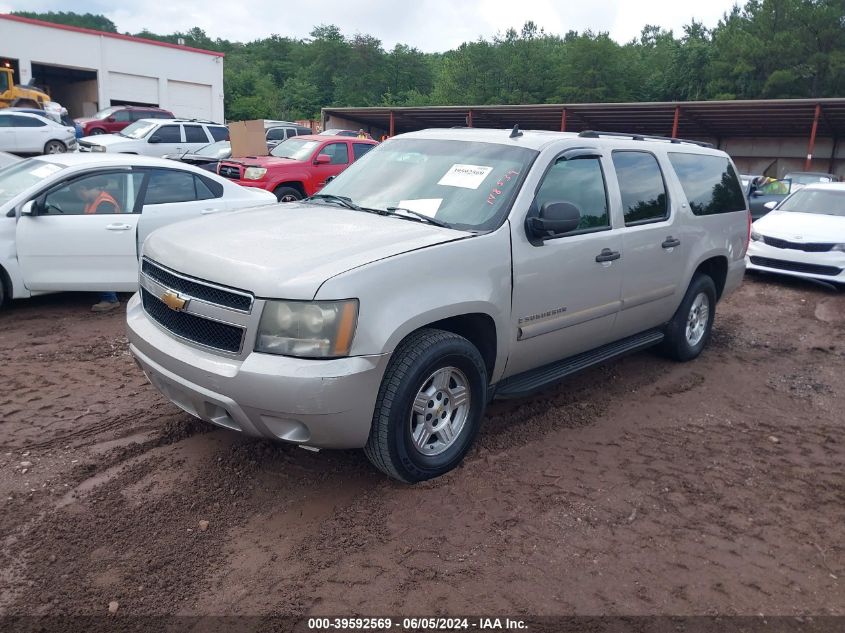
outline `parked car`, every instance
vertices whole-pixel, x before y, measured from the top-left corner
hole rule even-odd
[[[77,142],[74,128],[62,125],[45,116],[21,112],[8,112],[8,109],[0,110],[0,151],[4,151],[18,154],[55,154],[77,149]]]
[[[750,225],[747,204],[732,162],[726,153],[696,143],[591,133],[573,134],[472,129],[425,130],[395,137],[376,147],[308,201],[187,223],[158,230],[144,244],[140,291],[128,304],[129,348],[153,384],[181,408],[215,425],[313,448],[363,448],[375,467],[407,483],[435,477],[455,467],[471,447],[490,397],[520,397],[610,358],[655,345],[677,360],[692,360],[708,343],[718,301],[741,284]],[[306,137],[279,145],[314,141]]]
[[[228,159],[232,153],[230,140],[223,140],[214,142],[199,149],[193,152],[187,152],[179,154],[169,154],[164,156],[164,158],[175,160],[196,166],[209,171],[216,173],[218,164],[221,160]]]
[[[835,175],[823,172],[791,172],[784,175],[784,180],[789,180],[792,184],[792,190],[796,190],[810,184],[838,182],[840,180]]]
[[[61,124],[66,127],[74,128],[75,136],[77,140],[83,137],[82,127],[73,120],[66,112],[60,112],[55,114],[35,108],[21,108],[16,107],[3,110],[6,112],[24,112],[36,115]]]
[[[292,122],[265,120],[264,124],[266,132],[265,133],[268,149],[271,149],[280,143],[288,139],[296,136],[311,135],[312,131],[310,128],[302,126]]]
[[[337,136],[358,137],[360,133],[356,130],[336,129],[331,129],[320,132],[320,135],[331,136]],[[366,139],[374,139],[369,133],[365,132]]]
[[[79,143],[81,152],[110,152],[135,154],[159,157],[175,153],[179,154],[195,151],[215,141],[228,140],[228,130],[225,126],[207,121],[191,119],[142,119],[129,126],[119,133],[85,137]]]
[[[747,258],[747,269],[821,280],[838,284],[845,289],[845,184],[810,184],[792,193],[763,218],[753,223]]]
[[[0,151],[0,169],[4,168],[22,160],[21,158],[13,154],[8,153]]]
[[[82,128],[84,136],[114,133],[119,132],[138,120],[145,119],[171,119],[175,118],[173,113],[162,108],[143,106],[113,106],[101,110],[91,117],[83,117],[75,120]]]
[[[194,167],[160,159],[136,156],[77,153],[33,158],[0,170],[0,300],[66,290],[103,291],[135,291],[138,279],[138,256],[142,243],[153,230],[170,223],[232,209],[275,202],[274,196],[259,190],[241,188],[224,179]],[[86,203],[86,191],[97,191],[117,207],[118,212],[106,214]]]
[[[761,177],[751,184],[750,190],[748,196],[749,204],[752,220],[756,220],[761,218],[769,212],[773,205],[778,203],[784,199],[790,192],[792,188],[792,181],[787,179],[776,180],[764,177]]]
[[[249,187],[258,187],[274,193],[279,201],[288,202],[299,200],[318,192],[330,178],[335,177],[356,160],[372,149],[377,143],[368,140],[308,135],[286,140],[271,150],[269,156],[224,160],[219,163],[218,172],[221,176],[235,180],[238,184]]]

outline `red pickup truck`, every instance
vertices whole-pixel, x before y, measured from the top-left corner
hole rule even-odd
[[[378,143],[372,140],[335,136],[302,135],[291,138],[272,148],[269,156],[249,157],[220,161],[217,174],[236,181],[239,185],[261,188],[274,193],[279,201],[286,202],[298,200],[316,193],[325,185],[327,179],[340,173],[353,162],[371,150]]]

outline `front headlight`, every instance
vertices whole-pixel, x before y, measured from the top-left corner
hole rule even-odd
[[[255,167],[247,167],[244,172],[244,178],[250,180],[257,180],[263,178],[267,172],[267,168]]]
[[[91,145],[91,151],[94,152],[106,152],[106,147],[101,145],[98,145],[94,144],[96,145]]]
[[[752,229],[750,233],[750,239],[753,241],[761,241],[763,240],[763,236],[757,232],[753,229]]]
[[[349,354],[357,323],[358,299],[350,299],[341,301],[267,301],[262,312],[256,344],[255,351],[267,353],[308,358],[330,358],[343,357]]]

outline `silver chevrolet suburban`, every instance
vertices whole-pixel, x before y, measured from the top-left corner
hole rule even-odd
[[[428,130],[399,136],[382,143],[308,200],[180,223],[154,232],[144,244],[139,291],[128,306],[128,333],[132,353],[152,383],[179,407],[205,421],[253,436],[279,439],[313,449],[362,447],[375,466],[396,479],[413,483],[438,476],[459,465],[479,430],[486,404],[494,397],[522,397],[575,372],[621,355],[656,345],[679,362],[696,358],[709,340],[717,301],[736,288],[742,279],[751,217],[731,158],[705,144],[631,134],[523,132],[516,128]]]

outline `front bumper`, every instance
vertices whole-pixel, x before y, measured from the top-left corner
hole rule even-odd
[[[839,251],[817,252],[810,252],[789,248],[778,248],[759,241],[752,241],[749,245],[746,261],[746,269],[751,270],[841,283],[845,282],[845,253]]]
[[[127,330],[131,352],[152,384],[175,404],[190,414],[213,424],[254,436],[281,440],[316,448],[361,448],[367,441],[378,391],[390,354],[327,360],[308,360],[252,352],[244,360],[231,359],[198,349],[176,339],[147,316],[136,293],[127,306]]]

